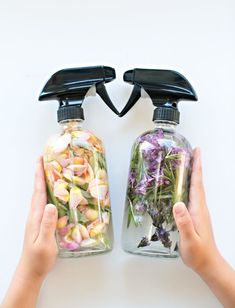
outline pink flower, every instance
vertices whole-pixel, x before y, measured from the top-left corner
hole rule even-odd
[[[64,169],[65,168],[71,163],[71,157],[70,159],[69,154],[70,156],[69,151],[66,150],[65,152],[61,153],[55,157],[56,159]]]
[[[70,232],[70,231],[74,225],[75,224],[70,223],[72,224],[69,224],[66,226],[60,229],[58,229],[58,231],[59,235],[63,237]]]
[[[72,164],[63,169],[63,176],[68,180],[79,186],[81,186],[85,184],[90,182],[94,177],[94,174],[92,169],[90,165],[87,161],[88,160],[78,157],[74,157],[72,161]]]
[[[60,247],[64,249],[72,251],[77,249],[81,246],[76,242],[74,241],[65,242],[67,241],[63,241],[61,242],[60,243]]]
[[[73,175],[80,176],[87,170],[87,166],[86,165],[74,164],[73,165],[69,165],[67,168],[70,170],[73,170],[71,171],[75,174]]]
[[[50,161],[52,162],[44,163],[45,174],[47,179],[47,180],[51,187],[53,187],[54,184],[57,180],[62,178],[61,173],[62,168],[61,168],[60,164],[56,161]]]
[[[73,225],[73,227],[70,223],[70,227],[66,230],[68,231],[62,238],[60,242],[60,247],[64,249],[71,250],[75,250],[79,248],[82,241],[82,236],[79,229],[79,225]],[[62,237],[61,231],[60,234]]]

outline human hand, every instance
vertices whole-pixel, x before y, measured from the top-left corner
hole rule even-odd
[[[220,301],[224,307],[235,307],[235,271],[226,261],[222,256],[218,250],[215,243],[209,213],[207,208],[202,176],[202,171],[201,158],[199,149],[195,149],[194,152],[189,201],[188,210],[183,203],[179,202],[174,205],[173,210],[174,217],[180,234],[180,251],[183,262],[201,276],[201,278],[205,281],[212,291]]]
[[[19,264],[19,266],[24,273],[33,278],[44,278],[54,265],[56,260],[57,252],[57,248],[55,236],[55,232],[57,220],[57,210],[55,206],[51,204],[47,204],[47,198],[45,181],[42,158],[37,161],[36,169],[34,190],[32,198],[31,207],[28,217],[25,231],[25,235],[22,255]]]
[[[1,307],[11,308],[20,307],[22,308],[35,307],[39,291],[42,283],[46,275],[52,268],[55,263],[57,254],[57,248],[55,236],[55,232],[57,220],[57,210],[55,206],[51,204],[46,204],[47,200],[46,189],[43,166],[42,158],[40,158],[37,163],[35,178],[35,182],[30,211],[28,217],[25,232],[24,244],[22,254],[11,283]]]
[[[199,273],[203,272],[206,268],[212,264],[214,259],[218,257],[219,253],[215,243],[209,213],[207,208],[203,182],[202,171],[201,156],[199,148],[194,150],[191,182],[188,208],[181,202],[175,204],[173,208],[173,212],[180,236],[180,252],[184,263],[195,271]]]

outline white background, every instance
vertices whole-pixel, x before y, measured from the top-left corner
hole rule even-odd
[[[234,62],[235,46],[235,4],[233,0],[161,1],[157,0],[133,1],[122,0],[116,1],[46,0],[34,1],[0,0],[0,101],[0,123],[1,139],[0,160],[1,164],[0,247],[0,298],[2,299],[20,255],[26,217],[28,212],[33,185],[35,161],[42,151],[46,138],[57,131],[56,114],[57,104],[53,102],[39,103],[36,98],[50,75],[62,68],[101,64],[116,67],[117,79],[106,87],[117,108],[122,109],[130,94],[132,87],[121,80],[124,71],[135,67],[175,69],[185,75],[197,91],[199,103],[185,102],[180,105],[181,119],[179,131],[189,139],[193,146],[198,145],[202,148],[206,191],[216,239],[219,248],[226,259],[235,267],[234,223],[235,211],[234,119],[235,111],[235,66]],[[131,256],[123,252],[120,247],[120,237],[130,150],[133,141],[142,132],[153,127],[151,120],[153,109],[149,99],[141,100],[131,112],[121,119],[115,116],[98,97],[90,97],[84,105],[86,119],[85,126],[98,134],[106,145],[115,233],[115,247],[112,253],[103,256],[69,260],[58,260],[55,269],[48,277],[41,291],[38,306],[44,308],[103,307],[191,307],[214,308],[220,305],[205,284],[179,260],[173,261]]]

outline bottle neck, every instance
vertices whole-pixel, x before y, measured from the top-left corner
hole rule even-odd
[[[81,129],[82,128],[83,120],[79,119],[73,119],[71,120],[64,120],[60,122],[59,121],[60,128],[62,132],[70,132]]]
[[[165,130],[170,131],[175,131],[176,128],[178,124],[174,122],[166,121],[155,121],[154,124],[155,124],[155,128],[157,129],[161,129],[167,131]]]

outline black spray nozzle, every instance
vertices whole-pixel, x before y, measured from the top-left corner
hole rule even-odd
[[[119,114],[118,110],[115,107],[109,97],[104,84],[116,79],[115,71],[113,68],[105,66],[94,66],[92,67],[72,68],[60,70],[51,76],[51,77],[45,85],[39,96],[39,101],[50,100],[55,100],[59,101],[58,120],[59,121],[78,118],[84,119],[83,111],[81,106],[87,93],[91,87],[95,86],[96,92],[114,113]]]
[[[135,104],[141,96],[141,89],[143,88],[150,97],[152,101],[154,106],[158,107],[155,111],[153,120],[161,120],[172,121],[178,123],[179,121],[179,112],[177,108],[177,104],[179,100],[190,100],[197,101],[197,96],[194,90],[190,84],[185,77],[177,72],[169,70],[145,69],[133,69],[135,70],[130,70],[124,73],[123,79],[127,82],[134,85],[134,87],[130,97],[126,105],[120,113],[119,116],[121,117],[125,115]]]

